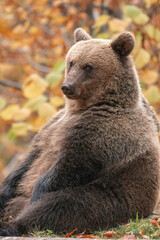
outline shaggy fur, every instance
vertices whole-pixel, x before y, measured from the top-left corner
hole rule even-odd
[[[76,228],[81,232],[85,230],[90,231],[112,227],[118,224],[125,223],[131,218],[135,218],[136,214],[144,217],[150,214],[157,203],[159,186],[159,142],[158,137],[159,123],[155,113],[143,96],[141,92],[138,79],[132,59],[129,55],[134,46],[134,37],[128,32],[122,34],[115,40],[92,39],[84,30],[78,28],[75,32],[75,38],[77,42],[69,51],[66,58],[65,86],[66,104],[65,109],[61,110],[37,135],[33,141],[27,158],[23,164],[5,180],[0,192],[0,209],[4,220],[0,227],[0,235],[8,236],[25,234],[34,227],[41,229],[50,229],[59,233],[69,232]],[[11,215],[13,220],[9,221]]]

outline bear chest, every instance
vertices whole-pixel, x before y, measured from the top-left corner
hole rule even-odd
[[[50,167],[55,165],[57,163],[58,157],[59,152],[61,151],[62,143],[64,140],[68,130],[69,126],[73,121],[74,123],[75,119],[67,116],[63,116],[63,117],[54,123],[49,126],[48,128],[43,131],[42,131],[40,139],[38,144],[41,148],[41,152],[40,156],[36,159],[34,161],[27,173],[25,175],[19,187],[19,191],[25,195],[27,196],[31,196],[34,187],[39,178],[47,171],[48,171]]]

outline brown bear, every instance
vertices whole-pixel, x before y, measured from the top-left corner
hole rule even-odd
[[[26,159],[19,168],[8,176],[0,190],[0,209],[3,221],[0,225],[0,235],[8,236],[25,234],[37,226],[40,230],[50,229],[57,233],[69,232],[76,228],[81,232],[85,230],[88,232],[100,229],[107,229],[126,222],[131,218],[135,218],[138,212],[139,217],[144,217],[150,214],[157,203],[159,187],[159,141],[158,137],[159,123],[155,113],[143,96],[140,89],[138,77],[130,54],[134,46],[134,36],[128,32],[121,33],[115,40],[92,39],[84,30],[79,28],[75,32],[75,43],[68,53],[66,59],[66,66],[65,79],[61,89],[66,97],[66,106],[34,137],[30,150]]]

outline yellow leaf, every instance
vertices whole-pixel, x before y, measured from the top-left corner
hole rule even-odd
[[[48,85],[48,83],[42,78],[40,76],[36,74],[33,74],[29,76],[25,81],[22,87],[23,93],[25,97],[29,99],[33,99],[37,97],[43,93],[46,89]]]
[[[146,24],[149,20],[149,18],[146,14],[142,13],[140,14],[133,19],[133,21],[137,24],[142,25]]]
[[[46,80],[49,84],[51,87],[52,88],[56,88],[60,82],[62,80],[63,76],[62,72],[52,72],[48,74],[47,73]]]
[[[115,18],[114,18],[110,20],[108,24],[109,26],[109,31],[114,32],[121,32],[125,31],[129,23],[128,21],[123,21],[119,19]]]
[[[46,120],[48,120],[54,115],[58,112],[57,111],[55,107],[49,103],[45,102],[47,103],[42,104],[39,108],[38,111],[38,115],[42,118],[46,118]]]
[[[23,121],[27,119],[31,114],[31,110],[26,108],[20,108],[22,109],[18,109],[18,110],[14,112],[13,116],[13,120],[16,121]]]
[[[135,37],[136,39],[136,46],[140,48],[141,48],[142,44],[142,34],[139,32],[138,32]]]
[[[0,110],[2,110],[5,106],[7,103],[5,99],[0,97]]]
[[[134,48],[132,52],[132,55],[135,56],[136,56],[136,55],[141,47],[142,47],[142,35],[140,32],[135,35],[135,39],[136,39]]]
[[[64,59],[62,59],[58,60],[54,65],[53,68],[53,72],[54,72],[58,73],[56,72],[61,73],[65,70],[65,63]],[[56,39],[57,41],[57,38]]]
[[[31,26],[28,32],[29,32],[29,34],[33,35],[37,35],[41,32],[39,28],[36,26]]]
[[[13,120],[13,117],[16,111],[17,112],[19,110],[19,106],[16,104],[12,104],[14,105],[10,105],[6,108],[0,113],[1,118],[5,120]]]
[[[33,42],[33,38],[26,38],[25,40],[25,38],[21,40],[16,40],[18,41],[14,40],[15,41],[11,42],[10,46],[12,50],[16,50],[15,49],[20,47],[24,47],[29,49],[29,46],[31,46]]]
[[[29,100],[25,103],[23,107],[25,108],[29,108],[30,110],[35,111],[45,102],[47,101],[47,97],[43,95],[40,95],[39,97]]]
[[[55,96],[50,99],[50,103],[56,107],[60,107],[60,106],[64,105],[65,102],[63,97],[61,97]]]
[[[52,8],[45,8],[43,12],[43,16],[48,16],[49,18],[52,14]]]
[[[160,30],[159,30],[152,25],[151,24],[147,24],[149,25],[145,26],[145,28],[144,28],[148,36],[153,39],[157,41],[160,41]]]
[[[20,24],[18,25],[13,29],[13,33],[16,34],[24,34],[27,28],[24,26],[24,25]]]
[[[30,100],[28,101],[24,104],[24,108],[28,108],[32,110],[32,111],[36,111],[43,103],[47,101],[47,100],[46,96],[42,95],[38,97]]]
[[[43,125],[47,122],[46,118],[42,118],[38,116],[38,117],[35,118],[30,121],[30,123],[32,126],[32,131],[37,132],[38,132]]]
[[[8,134],[9,139],[11,139],[11,140],[17,136],[26,136],[28,132],[28,131],[32,130],[32,126],[29,124],[24,122],[20,122],[18,123],[13,123],[11,128]]]
[[[138,16],[138,15],[142,13],[142,10],[136,6],[132,5],[124,5],[123,9],[124,13],[125,18],[126,17],[130,17],[129,18],[133,19]]]
[[[144,71],[143,69],[140,73],[140,77],[141,81],[142,81],[147,84],[150,85],[150,84],[154,84],[158,79],[158,72],[154,70],[146,69]]]
[[[148,64],[150,60],[150,56],[149,52],[142,48],[140,48],[138,52],[136,57],[135,58],[135,66],[139,69],[143,68],[144,66]]]
[[[144,0],[145,4],[146,2],[146,7],[149,8],[150,8],[152,4],[157,3],[158,3],[159,0]]]
[[[24,21],[22,20],[26,21],[26,18],[28,14],[26,10],[25,12],[24,10],[20,13],[19,14],[19,15],[20,20]],[[26,23],[25,22],[25,24],[26,24]]]
[[[52,22],[54,24],[61,24],[67,21],[67,17],[65,16],[58,16],[60,17],[56,17]]]
[[[110,36],[109,35],[108,33],[100,33],[96,35],[96,38],[105,39],[106,39]]]
[[[95,24],[93,26],[94,28],[103,26],[103,25],[107,24],[110,17],[109,15],[101,15],[97,20],[96,18]]]
[[[160,91],[158,87],[156,86],[151,86],[151,87],[144,91],[143,92],[144,95],[148,100],[151,104],[155,104],[159,102],[160,102]]]

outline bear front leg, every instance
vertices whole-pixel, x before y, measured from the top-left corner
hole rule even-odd
[[[36,157],[39,155],[40,151],[37,149],[31,152],[23,163],[13,172],[7,177],[2,186],[0,189],[0,213],[4,209],[7,203],[11,198],[15,197],[16,192],[17,188],[17,187],[25,172],[27,172],[30,166]]]
[[[31,202],[35,202],[40,199],[45,193],[58,191],[59,190],[72,187],[75,187],[88,184],[89,183],[98,178],[103,168],[101,163],[97,162],[94,160],[90,159],[90,164],[86,164],[87,161],[84,159],[77,159],[77,156],[75,156],[75,160],[71,164],[69,159],[73,159],[73,155],[72,157],[69,151],[68,151],[65,156],[64,154],[60,156],[58,163],[51,168],[43,175],[40,178],[36,184],[33,190],[31,198]]]
[[[12,233],[8,230],[4,228],[0,228],[0,236],[12,236]]]
[[[51,192],[51,190],[53,191],[52,185],[53,179],[52,174],[54,174],[54,170],[53,173],[50,171],[49,171],[47,172],[43,175],[42,175],[36,184],[33,190],[30,202],[35,202],[41,198],[43,194],[48,193],[46,192]]]
[[[68,168],[67,169],[67,165],[64,161],[62,164],[61,160],[59,163],[54,166],[44,174],[42,175],[36,184],[33,190],[30,202],[35,202],[40,199],[44,194],[66,188],[66,187],[77,186],[80,184],[80,180],[78,181],[76,180],[76,176],[71,175],[71,174]],[[76,172],[79,172],[78,169],[77,170],[75,173],[76,175]]]
[[[15,228],[13,223],[13,225],[8,223],[5,223],[1,222],[0,225],[0,236],[7,236],[5,237],[14,236],[18,236],[19,235],[16,229],[16,226]]]

